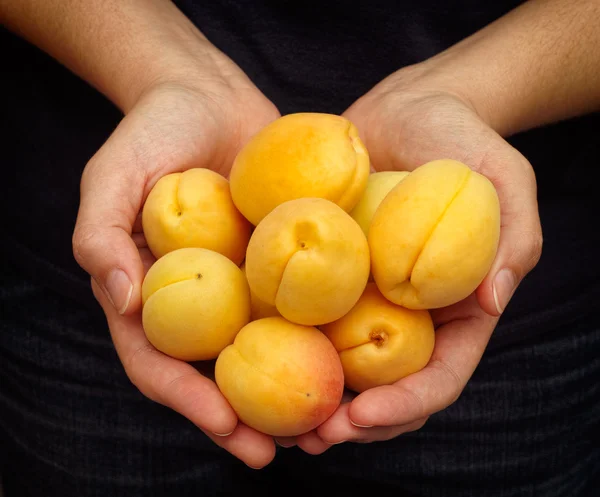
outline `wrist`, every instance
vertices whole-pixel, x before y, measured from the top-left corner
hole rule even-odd
[[[388,94],[393,93],[395,97],[408,101],[427,99],[451,99],[460,104],[475,114],[491,128],[493,121],[490,116],[490,110],[487,104],[486,93],[473,84],[465,85],[459,73],[440,65],[437,59],[433,58],[420,63],[402,68],[385,79],[377,88],[378,94]]]
[[[529,129],[595,111],[600,109],[600,82],[599,78],[600,52],[588,48],[600,44],[600,31],[596,30],[600,17],[600,9],[596,0],[582,0],[574,4],[565,0],[529,0],[489,25],[441,53],[419,64],[418,76],[412,85],[427,91],[446,92],[459,98],[473,109],[483,121],[504,137]]]
[[[21,0],[0,6],[0,21],[9,29],[38,47],[102,93],[126,114],[140,97],[155,85],[177,82],[190,85],[211,85],[230,76],[237,77],[235,65],[205,38],[189,19],[169,0],[104,0],[100,2],[83,2],[75,0]]]
[[[188,94],[202,96],[211,95],[215,97],[220,96],[226,91],[231,89],[226,72],[222,68],[223,63],[217,62],[221,54],[209,52],[216,51],[208,42],[198,41],[196,47],[198,53],[193,53],[192,47],[174,43],[169,47],[164,47],[160,54],[148,56],[140,75],[131,74],[125,84],[114,88],[115,99],[122,110],[126,114],[140,101],[151,95],[172,90],[178,91],[183,90]]]
[[[110,79],[110,72],[101,75],[106,83],[102,91],[126,114],[147,94],[169,88],[186,89],[192,93],[218,95],[235,85],[230,79],[246,79],[245,83],[250,84],[243,73],[230,59],[207,40],[204,36],[190,21],[177,11],[176,16],[177,22],[156,24],[141,36],[131,56],[135,61],[132,65],[122,64],[123,73],[121,78]]]

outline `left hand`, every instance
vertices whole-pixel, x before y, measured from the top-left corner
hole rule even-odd
[[[452,306],[432,311],[436,332],[436,343],[431,359],[425,368],[393,384],[370,389],[354,397],[348,395],[336,412],[316,430],[293,439],[283,439],[278,442],[285,446],[296,444],[310,454],[320,454],[334,444],[346,441],[365,442],[389,440],[403,433],[420,429],[431,415],[449,406],[457,400],[480,361],[501,314],[522,279],[537,263],[541,254],[542,236],[537,204],[537,192],[535,175],[529,162],[481,119],[466,99],[457,94],[421,85],[419,81],[420,68],[415,66],[399,71],[386,79],[350,107],[344,114],[360,129],[375,170],[412,170],[430,160],[448,158],[459,160],[489,178],[497,189],[501,206],[501,235],[497,255],[491,269],[485,279],[471,296]]]

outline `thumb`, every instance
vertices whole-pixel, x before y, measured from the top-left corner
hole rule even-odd
[[[144,271],[139,252],[131,236],[134,223],[141,205],[144,181],[142,171],[129,164],[124,164],[121,154],[115,153],[113,144],[110,139],[87,165],[82,176],[80,187],[80,205],[72,239],[74,256],[78,263],[96,282],[120,314],[131,314],[141,307],[141,287]]]
[[[493,316],[499,316],[505,309],[521,281],[537,264],[540,259],[543,239],[538,209],[536,180],[533,169],[524,156],[510,146],[505,146],[499,154],[489,158],[481,167],[480,171],[492,181],[497,190],[500,201],[501,215],[501,233],[496,257],[488,274],[477,290],[477,297],[480,305],[485,312]]]

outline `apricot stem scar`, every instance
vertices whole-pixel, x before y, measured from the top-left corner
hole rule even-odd
[[[382,347],[380,346],[384,345],[387,340],[388,336],[386,332],[381,330],[373,330],[369,335],[369,339],[373,342],[374,342],[377,347]]]

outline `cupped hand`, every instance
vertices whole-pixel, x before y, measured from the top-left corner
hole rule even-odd
[[[139,219],[144,200],[157,180],[166,174],[196,167],[209,168],[226,176],[238,150],[250,136],[279,115],[275,107],[254,87],[239,78],[232,82],[205,81],[201,90],[173,83],[158,85],[145,93],[123,119],[111,136],[86,166],[81,181],[80,207],[73,237],[73,249],[76,260],[91,276],[94,293],[105,313],[116,350],[130,380],[147,397],[178,412],[192,422],[216,443],[253,468],[263,467],[273,459],[275,451],[272,438],[257,432],[242,424],[215,384],[190,364],[169,357],[155,349],[146,338],[141,321],[141,285],[146,271],[154,260],[146,246]]]
[[[541,254],[542,236],[538,211],[535,175],[529,162],[481,119],[466,99],[455,93],[421,88],[413,70],[403,70],[389,77],[350,107],[345,114],[359,129],[369,152],[375,170],[412,170],[430,160],[448,158],[461,161],[490,179],[497,189],[501,206],[501,233],[497,255],[487,276],[472,295],[455,305],[432,311],[436,332],[436,343],[431,359],[425,368],[391,385],[374,388],[346,400],[332,416],[316,430],[292,440],[281,440],[282,445],[297,444],[309,453],[319,454],[334,444],[345,441],[370,442],[391,439],[403,433],[420,429],[431,415],[446,408],[458,399],[480,361],[500,316],[522,279],[537,263]]]

